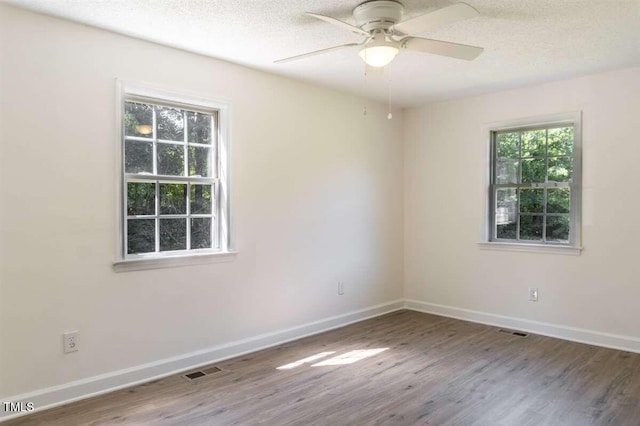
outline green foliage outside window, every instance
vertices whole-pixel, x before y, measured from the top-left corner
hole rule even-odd
[[[495,191],[495,238],[508,240],[545,241],[567,243],[570,235],[571,192],[569,183],[573,180],[573,156],[574,134],[572,126],[498,132],[494,135],[494,184],[503,185]]]

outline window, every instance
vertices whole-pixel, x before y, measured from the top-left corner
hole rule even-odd
[[[580,167],[580,115],[569,120],[555,121],[549,124],[502,128],[491,131],[491,159],[489,208],[489,241],[497,242],[579,247]]]
[[[125,90],[121,102],[122,227],[122,260],[136,260],[211,253],[228,252],[230,247],[228,227],[227,143],[226,126],[226,106],[205,102],[190,103],[166,97],[151,97]]]

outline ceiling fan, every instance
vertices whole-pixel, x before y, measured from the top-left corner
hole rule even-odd
[[[473,60],[483,52],[484,48],[412,36],[415,34],[434,29],[462,20],[474,17],[479,15],[478,11],[465,3],[457,3],[417,17],[401,21],[404,9],[403,5],[397,1],[385,0],[372,0],[361,4],[352,11],[357,27],[332,17],[311,13],[304,13],[308,16],[322,20],[336,26],[353,32],[366,38],[360,43],[351,43],[327,48],[274,61],[278,63],[284,63],[340,49],[360,47],[359,55],[367,65],[374,67],[383,67],[390,63],[401,49],[418,52],[434,54],[467,60]]]

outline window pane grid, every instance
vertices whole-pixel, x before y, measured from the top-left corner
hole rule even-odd
[[[187,249],[191,249],[191,208],[190,196],[192,183],[188,181],[187,185],[186,202],[186,210],[187,214],[186,225],[186,245]],[[185,131],[185,137],[186,139],[189,132]],[[185,114],[185,124],[186,122],[186,112]],[[187,149],[185,145],[185,150]],[[186,168],[186,161],[185,166]]]
[[[540,241],[558,243],[557,239],[550,239],[547,234],[549,222],[549,218],[561,218],[570,219],[571,215],[570,212],[564,213],[556,213],[548,211],[549,198],[547,189],[543,189],[543,195],[542,212],[525,212],[521,211],[521,200],[522,196],[521,189],[512,187],[508,189],[516,189],[517,193],[517,198],[515,212],[516,238],[499,238],[497,231],[497,226],[501,224],[496,221],[494,228],[495,239],[502,241],[516,241],[520,242],[525,241],[537,241],[535,240],[521,238],[521,222],[520,218],[525,217],[541,217],[543,221],[542,226],[542,237]],[[498,188],[495,188],[493,197],[497,206],[498,201],[497,192]],[[568,233],[566,240],[568,240]]]
[[[143,215],[127,216],[127,219],[133,220],[140,219],[153,219],[157,218],[168,219],[174,218],[176,219],[183,218],[181,219],[192,218],[214,218],[214,215],[208,214],[210,215],[204,214],[194,214],[188,215],[184,214],[180,215],[168,214],[164,214],[159,216],[153,215]],[[557,216],[564,216],[561,214],[557,214]]]
[[[155,252],[160,252],[160,222],[158,218],[160,210],[159,188],[160,186],[158,181],[156,181],[156,195],[155,206],[156,210],[155,215],[156,215],[155,224]]]
[[[575,124],[570,121],[563,121],[549,125],[544,125],[526,126],[510,128],[509,129],[494,131],[495,135],[501,135],[536,130],[551,130],[563,128],[571,127]]]
[[[178,145],[182,146],[186,145],[191,146],[205,148],[212,148],[212,145],[208,144],[194,143],[192,142],[178,141],[159,139],[143,138],[131,136],[126,136],[124,140],[131,142],[149,142],[154,141],[160,144]]]
[[[220,242],[221,235],[220,222],[219,217],[214,216],[211,221],[210,228],[210,234],[214,241],[213,241],[216,247],[220,247],[221,241]],[[221,194],[219,185],[219,181],[215,181],[217,182],[213,185],[214,195],[214,201],[216,205],[220,205],[223,203],[220,199]]]
[[[516,207],[515,211],[516,231],[516,239],[520,241],[521,229],[521,223],[520,219],[521,215],[520,216],[521,207],[520,188],[516,188]]]
[[[144,96],[128,95],[126,98],[125,102],[130,102],[147,105],[153,107],[172,108],[182,110],[186,110],[190,112],[194,112],[201,113],[205,115],[210,115],[216,112],[206,108],[186,103],[177,102],[173,102],[168,100],[149,97]]]
[[[573,124],[562,124],[552,126],[540,126],[493,132],[491,154],[492,158],[491,189],[491,219],[492,239],[497,241],[534,242],[569,245],[571,238],[572,216],[571,212],[575,195],[572,176],[573,157],[565,154],[573,151]],[[515,191],[515,203],[509,204],[504,197],[499,197],[499,191]],[[517,182],[511,182],[509,169],[505,169],[505,162],[516,162],[511,166],[517,177]],[[550,130],[555,130],[554,135],[555,152],[550,152]],[[550,190],[554,192],[554,211],[550,212]],[[523,197],[527,193],[527,204],[523,206]],[[515,227],[515,234],[508,230],[510,225]],[[514,143],[518,144],[517,150],[513,151]],[[554,169],[553,180],[551,174],[552,167]],[[527,141],[523,138],[527,133]]]
[[[542,213],[534,213],[522,212],[521,211],[520,216],[540,216],[544,214]],[[545,216],[551,216],[549,217],[558,216],[570,216],[570,214],[566,213],[565,214],[561,213],[546,213]]]
[[[124,205],[125,254],[179,251],[219,248],[215,216],[217,205],[217,128],[217,112],[177,108],[168,105],[152,104],[142,100],[135,100],[136,105],[130,103],[134,99],[126,99],[125,104],[125,121],[129,120],[125,130],[123,154],[127,165],[127,147],[151,145],[150,173],[139,167],[132,169],[141,171],[137,173],[123,173],[126,198]],[[129,192],[130,184],[153,184],[155,188],[153,199],[153,214],[128,214],[129,207],[140,204],[140,195],[134,190]],[[152,126],[137,124],[139,116],[126,116],[130,104],[134,113],[136,107],[142,108],[147,115],[145,120],[151,119]],[[159,139],[159,116],[162,111],[163,134],[172,138]],[[131,127],[144,134],[151,127],[150,137],[131,135]],[[192,237],[197,223],[198,247],[192,247]],[[192,115],[199,124],[191,130],[188,114]],[[173,174],[159,175],[160,161],[164,161],[163,171]],[[178,170],[174,166],[181,162],[181,176],[174,174]],[[192,211],[192,202],[196,202],[201,211]],[[197,200],[192,197],[192,188],[195,184],[199,190],[194,194]],[[148,233],[153,220],[153,236]],[[192,130],[194,134],[194,142],[189,142]],[[131,162],[140,161],[140,158],[130,158]],[[153,238],[153,249],[147,244]],[[142,225],[131,228],[134,222]],[[182,157],[174,154],[182,150]],[[135,242],[134,248],[130,244],[131,240]],[[192,160],[189,156],[198,156]]]
[[[218,114],[214,114],[211,118],[212,133],[211,131],[212,145],[218,147],[219,145],[219,119]],[[212,166],[213,168],[213,176],[220,178],[220,153],[218,149],[213,151],[212,159],[213,158]],[[216,187],[215,193],[219,194],[218,188]],[[214,235],[219,236],[218,231]]]
[[[126,141],[143,142],[151,142],[156,138],[152,137],[143,137],[127,135],[126,134],[125,139]]]
[[[152,123],[153,121],[153,134],[152,132],[153,138],[153,174],[156,175],[158,174],[157,165],[157,158],[158,154],[157,145],[157,124],[156,117],[155,108],[153,108]],[[157,236],[157,231],[156,234]]]
[[[163,183],[180,183],[207,184],[214,184],[218,182],[218,179],[195,176],[184,177],[184,176],[159,175],[143,174],[125,174],[125,178],[127,182],[154,182],[159,180]]]
[[[546,234],[547,214],[547,188],[543,189],[543,214],[544,212],[543,219],[542,236],[542,240],[546,242],[547,241]]]
[[[522,148],[522,135],[521,131],[518,135],[518,178],[517,182],[522,184],[523,180],[523,164],[522,159],[521,161],[523,155]],[[519,236],[520,235],[519,224],[519,219],[518,222],[518,231],[517,235]],[[515,211],[519,212],[520,211],[519,202],[518,200],[518,209]]]
[[[182,114],[184,126],[183,139],[184,144],[183,149],[184,162],[183,167],[183,176],[189,176],[188,163],[189,165],[189,151],[187,146],[188,134],[188,125],[187,121],[186,112],[183,109]],[[189,247],[188,240],[187,242],[187,247]],[[187,208],[188,211],[188,205]],[[188,231],[187,234],[188,236]]]
[[[564,187],[567,188],[571,186],[571,183],[567,182],[548,182],[538,183],[532,182],[526,183],[527,182],[519,184],[515,183],[495,184],[491,185],[497,188],[507,188],[511,187],[528,188],[560,188]]]
[[[549,173],[549,138],[548,129],[545,129],[545,182],[549,181],[548,177]],[[545,214],[546,212],[546,189],[545,192]]]
[[[215,232],[217,222],[214,212],[215,208],[211,205],[211,213],[192,213],[191,183],[187,183],[187,188],[185,196],[186,210],[186,214],[164,214],[160,212],[161,204],[161,198],[160,189],[162,184],[172,183],[171,181],[155,180],[151,182],[155,185],[154,198],[154,214],[150,215],[126,215],[127,224],[130,221],[136,221],[153,220],[155,229],[154,248],[156,253],[176,250],[162,250],[161,243],[161,221],[164,219],[181,219],[186,221],[185,226],[186,250],[200,249],[203,247],[192,247],[192,219],[204,220],[209,219],[210,224],[208,230],[211,242],[208,247],[218,247],[218,233]],[[216,196],[215,185],[211,185],[211,203],[217,205]],[[132,183],[139,183],[135,181],[127,181],[127,184]],[[194,185],[203,186],[199,183]]]

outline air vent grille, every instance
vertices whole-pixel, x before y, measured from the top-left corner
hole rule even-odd
[[[223,370],[216,366],[207,366],[203,368],[202,369],[185,374],[182,376],[189,380],[193,380],[222,371]]]

